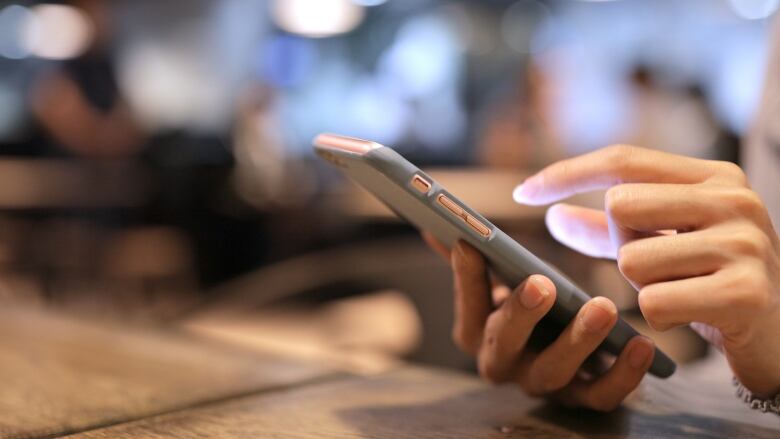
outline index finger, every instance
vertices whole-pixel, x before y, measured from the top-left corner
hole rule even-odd
[[[552,164],[528,179],[514,190],[513,197],[519,203],[535,205],[545,204],[565,198],[578,193],[607,188],[621,183],[666,183],[691,184],[705,181],[714,175],[717,162],[681,156],[659,151],[623,145],[618,145],[605,148],[586,154]]]

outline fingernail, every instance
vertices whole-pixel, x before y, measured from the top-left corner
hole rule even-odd
[[[515,188],[512,195],[515,202],[522,204],[529,202],[537,189],[533,181],[533,178],[529,178]]]
[[[609,324],[612,319],[611,313],[602,307],[592,302],[586,305],[586,309],[581,318],[586,329],[591,332],[597,332],[602,330]]]
[[[635,342],[628,354],[628,362],[631,367],[638,369],[643,367],[648,361],[653,352],[653,343],[643,337],[644,340]]]
[[[524,307],[529,310],[533,309],[539,306],[549,294],[544,286],[530,277],[528,281],[520,295],[520,301],[523,306]]]

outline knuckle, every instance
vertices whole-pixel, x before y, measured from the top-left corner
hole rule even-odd
[[[731,302],[732,302],[731,308],[749,311],[756,311],[765,309],[770,301],[768,295],[764,292],[756,290],[752,291],[746,291],[741,293],[735,294]]]
[[[606,158],[612,166],[618,169],[624,169],[628,167],[632,159],[638,148],[627,144],[614,144],[605,148],[604,150]]]
[[[717,175],[719,178],[724,179],[733,184],[744,187],[748,186],[748,179],[743,169],[734,163],[726,161],[716,161]]]
[[[610,216],[618,220],[625,217],[631,204],[631,197],[630,190],[624,185],[619,185],[609,188],[606,192],[604,201],[605,205],[605,209]]]
[[[730,234],[728,240],[727,247],[733,254],[763,258],[770,252],[772,245],[770,238],[760,230],[754,227],[748,226],[741,229]]]
[[[576,165],[572,163],[572,159],[564,159],[553,165],[556,173],[558,173],[562,175],[567,176],[571,175],[573,171],[576,167]],[[546,173],[544,177],[549,177]],[[547,181],[547,178],[542,179]]]
[[[758,195],[752,190],[745,188],[735,188],[729,190],[726,196],[728,204],[735,213],[741,217],[754,218],[760,217],[764,210],[764,206],[762,201]]]
[[[638,250],[635,243],[629,243],[620,247],[618,251],[618,267],[623,276],[630,280],[635,280],[640,273],[639,261],[641,260],[638,256]]]
[[[665,330],[665,325],[661,318],[663,314],[660,301],[659,301],[654,293],[651,285],[641,289],[638,296],[638,303],[642,314],[650,327],[656,330]]]
[[[729,291],[726,300],[726,306],[731,309],[747,311],[756,311],[765,309],[771,304],[771,291],[770,282],[762,272],[751,269],[741,269],[732,279],[726,291]]]

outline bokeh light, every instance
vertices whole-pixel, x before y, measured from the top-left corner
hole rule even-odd
[[[440,14],[427,14],[412,18],[400,28],[395,39],[387,50],[381,55],[379,63],[379,74],[385,76],[387,81],[394,83],[398,93],[411,97],[419,97],[428,95],[452,84],[458,74],[461,45],[455,28]]]
[[[35,56],[50,59],[66,59],[76,57],[85,51],[90,44],[94,36],[93,24],[89,21],[85,14],[76,8],[64,5],[48,4],[41,4],[32,8],[32,15],[24,24],[22,36],[25,49]]]
[[[310,37],[326,37],[345,33],[350,31],[360,24],[364,17],[364,7],[349,0],[278,0],[273,3],[272,12],[274,20],[278,26],[289,32]]]
[[[29,55],[29,52],[24,45],[21,37],[23,27],[32,19],[33,15],[31,11],[27,8],[19,5],[10,5],[0,10],[0,56],[13,59],[20,59]]]
[[[373,6],[378,6],[383,4],[387,2],[387,0],[351,0],[355,3],[362,6],[372,7]]]

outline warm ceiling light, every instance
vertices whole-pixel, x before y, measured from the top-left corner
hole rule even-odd
[[[350,0],[276,0],[272,7],[272,13],[274,20],[279,27],[289,32],[311,37],[325,37],[345,33],[355,28],[364,19],[364,7],[357,4]]]
[[[380,5],[385,3],[388,0],[351,0],[355,3],[360,5],[365,6],[371,7]]]
[[[31,54],[42,58],[55,59],[68,59],[78,56],[88,48],[94,36],[94,30],[92,24],[84,13],[73,7],[64,5],[42,4],[31,8],[32,15],[22,30],[22,42],[24,46]]]

